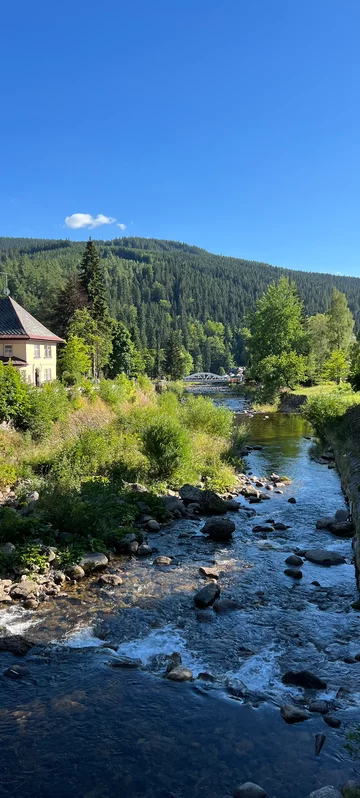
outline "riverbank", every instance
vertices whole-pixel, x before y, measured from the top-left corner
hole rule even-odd
[[[357,597],[350,540],[334,538],[327,530],[315,528],[318,518],[346,509],[337,472],[321,465],[310,457],[310,430],[301,415],[275,414],[268,419],[259,414],[249,419],[247,472],[230,500],[238,505],[217,516],[188,511],[202,497],[186,490],[182,497],[170,495],[182,516],[162,521],[158,530],[145,530],[152,553],[144,558],[132,553],[113,555],[107,568],[65,587],[66,596],[49,596],[34,613],[15,603],[2,612],[2,624],[10,635],[19,634],[33,645],[23,659],[2,651],[2,671],[19,663],[26,671],[17,677],[2,676],[4,710],[0,724],[3,745],[0,753],[6,796],[22,787],[28,796],[46,798],[51,788],[61,798],[70,793],[108,798],[120,789],[129,798],[193,795],[197,798],[233,796],[236,785],[248,781],[259,783],[271,798],[303,798],[328,783],[340,788],[349,777],[356,778],[356,769],[345,748],[346,736],[356,722],[360,692],[358,653],[358,614],[350,606]],[[305,557],[307,550],[324,548],[340,555],[339,565],[328,567]],[[209,520],[231,523],[231,536],[218,541],[202,531]],[[304,687],[288,681],[285,674],[311,671],[320,681]],[[167,678],[175,661],[193,675],[183,686]],[[204,587],[212,589],[221,590],[205,608],[194,600]],[[287,723],[279,709],[289,704],[303,722]],[[326,737],[321,752],[316,755],[316,734]],[[118,576],[120,583],[101,581],[106,574]],[[274,487],[284,472],[292,482]],[[302,579],[285,573],[290,567],[302,572]],[[234,417],[235,426],[244,424],[242,414]],[[229,401],[223,394],[214,399],[219,404]],[[135,490],[136,501],[144,501],[144,495]],[[287,564],[288,557],[295,557],[298,565]],[[334,719],[334,728],[323,718]]]

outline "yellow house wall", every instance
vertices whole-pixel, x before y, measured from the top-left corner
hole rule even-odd
[[[21,358],[27,362],[28,366],[23,368],[19,367],[19,369],[28,383],[35,384],[35,370],[39,369],[40,384],[45,381],[44,369],[51,369],[51,380],[56,379],[56,371],[57,347],[55,343],[51,343],[51,357],[45,357],[45,344],[48,342],[40,341],[19,341],[8,339],[2,339],[0,342],[0,354],[4,356],[4,344],[11,344],[13,348],[13,357]],[[34,345],[40,345],[40,357],[35,357],[35,350]]]

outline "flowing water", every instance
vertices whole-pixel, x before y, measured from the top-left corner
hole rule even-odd
[[[2,612],[1,626],[26,635],[40,645],[26,657],[29,676],[16,682],[1,676],[0,751],[2,794],[12,796],[19,790],[30,798],[77,796],[92,798],[119,796],[158,798],[226,798],[237,784],[250,780],[262,785],[270,798],[304,798],[313,790],[328,783],[338,786],[356,774],[358,767],[345,751],[346,734],[357,723],[360,697],[360,663],[346,665],[343,658],[360,652],[358,616],[350,604],[357,598],[351,543],[315,529],[316,519],[345,507],[338,474],[310,459],[311,433],[299,415],[257,415],[249,420],[249,443],[264,446],[247,457],[247,468],[259,476],[276,472],[291,477],[292,485],[253,508],[240,496],[240,512],[231,514],[237,529],[230,544],[209,543],[201,534],[202,520],[178,520],[149,539],[160,553],[174,557],[171,567],[158,568],[148,561],[125,558],[117,563],[124,582],[117,588],[100,587],[97,578],[69,589],[69,597],[44,604],[36,614],[12,608]],[[219,616],[211,609],[200,612],[194,608],[193,595],[205,583],[198,572],[201,565],[214,565],[220,572],[221,596],[235,599],[240,609]],[[331,700],[342,727],[330,729],[319,714],[296,726],[286,725],[280,716],[279,705],[310,700],[316,697]],[[347,563],[329,569],[304,562],[302,581],[293,581],[284,574],[285,558],[297,549],[320,548],[340,550]],[[187,684],[174,684],[163,678],[165,655],[177,651],[194,674],[212,673],[212,681],[199,679]],[[329,687],[316,693],[285,686],[280,679],[287,670],[306,669],[321,675]],[[119,654],[142,659],[143,669],[132,671],[107,666]],[[266,534],[253,533],[252,527],[270,519],[286,523],[291,529]],[[235,423],[242,422],[243,401],[221,393],[213,398],[235,411]],[[315,757],[315,734],[327,734],[321,756]],[[10,654],[2,654],[2,670],[15,660]],[[287,503],[290,496],[296,497],[296,504]]]

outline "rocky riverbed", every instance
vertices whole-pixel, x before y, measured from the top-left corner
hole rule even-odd
[[[327,784],[339,789],[349,778],[356,779],[356,766],[345,751],[346,735],[356,725],[360,695],[360,651],[356,587],[350,534],[338,536],[338,524],[346,524],[348,514],[337,473],[309,457],[309,431],[299,417],[274,416],[267,419],[258,415],[251,420],[247,475],[240,478],[236,494],[205,509],[203,501],[215,500],[185,485],[181,495],[167,498],[175,519],[153,529],[145,512],[141,524],[146,550],[139,555],[139,541],[127,540],[128,550],[93,569],[83,562],[90,576],[79,579],[73,574],[33,610],[23,605],[32,596],[13,600],[2,612],[3,637],[26,641],[27,651],[2,651],[4,709],[0,726],[6,795],[23,786],[27,795],[76,794],[91,796],[130,795],[224,798],[251,781],[272,798],[303,798]],[[75,765],[69,777],[68,759]],[[241,791],[237,795],[263,795]]]

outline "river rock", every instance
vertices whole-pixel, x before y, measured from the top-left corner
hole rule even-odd
[[[180,488],[179,493],[181,498],[184,502],[186,504],[193,502],[199,503],[201,506],[202,489],[198,487],[186,483]]]
[[[139,547],[139,544],[135,533],[128,533],[115,543],[116,552],[119,554],[126,554],[131,555],[136,553]]]
[[[15,664],[4,671],[4,676],[5,676],[12,679],[19,679],[24,677],[28,675],[29,671],[26,667],[21,665]]]
[[[326,714],[323,718],[325,722],[329,727],[334,728],[339,728],[341,725],[341,720],[332,715],[331,715]]]
[[[290,526],[285,524],[281,522],[278,522],[274,524],[274,529],[277,531],[285,531],[288,529],[290,529]]]
[[[284,569],[284,574],[294,579],[300,580],[303,576],[302,571],[297,568],[291,567]]]
[[[335,512],[335,518],[336,522],[343,522],[348,520],[349,516],[349,510],[339,509]]]
[[[228,598],[225,598],[220,600],[216,600],[213,605],[213,609],[219,614],[224,614],[233,611],[238,610],[241,608],[238,602]]]
[[[15,545],[10,542],[6,542],[0,546],[0,552],[6,556],[11,556],[16,550],[16,549]]]
[[[218,571],[213,568],[205,566],[201,566],[199,569],[199,573],[206,578],[218,580],[220,575]]]
[[[274,490],[274,493],[279,495],[284,493],[283,492],[283,491],[279,489],[275,489],[277,490]]]
[[[343,798],[360,798],[360,783],[353,780],[348,780],[343,786],[341,790],[341,795],[342,793]]]
[[[329,712],[329,706],[327,702],[323,700],[316,700],[312,702],[311,702],[309,706],[309,711],[313,713],[317,713],[325,715]]]
[[[332,786],[326,786],[322,788],[314,791],[309,795],[309,798],[341,798],[341,794],[337,789]]]
[[[124,656],[119,656],[112,659],[107,662],[107,665],[111,667],[116,668],[134,669],[138,668],[142,666],[142,661],[137,658],[132,658]]]
[[[191,681],[194,679],[193,674],[191,670],[182,666],[178,666],[180,667],[176,667],[169,672],[167,676],[167,679],[178,682]]]
[[[87,552],[82,558],[79,563],[80,567],[82,567],[85,573],[90,573],[95,570],[98,570],[104,568],[108,565],[109,561],[106,555],[100,552]]]
[[[99,581],[100,583],[105,585],[116,586],[121,585],[123,580],[122,579],[119,575],[107,573],[100,576]]]
[[[234,792],[234,798],[266,798],[266,793],[264,789],[254,783],[250,782],[247,782],[242,785],[236,788]]]
[[[262,532],[266,533],[270,533],[274,531],[274,527],[270,525],[265,524],[263,525],[256,525],[254,526],[252,531],[255,533]]]
[[[225,499],[226,510],[229,511],[235,511],[235,512],[239,511],[240,507],[240,506],[239,502],[234,499],[227,499],[226,501]]]
[[[166,673],[169,673],[177,667],[178,667],[182,664],[182,660],[181,656],[179,652],[174,652],[167,658]]]
[[[179,491],[181,497],[186,505],[195,502],[200,504],[202,513],[212,515],[225,514],[227,510],[225,501],[213,491],[208,489],[203,490],[185,483]]]
[[[339,553],[335,551],[330,550],[318,549],[313,549],[305,552],[305,558],[309,561],[315,564],[323,566],[328,567],[345,563],[345,558]]]
[[[148,556],[152,554],[152,549],[148,544],[144,543],[142,543],[138,548],[136,554],[139,557],[143,557]]]
[[[284,705],[280,708],[280,712],[282,717],[286,723],[291,724],[302,722],[309,719],[309,714],[304,710],[300,708],[293,705]]]
[[[27,640],[23,637],[19,635],[5,635],[0,637],[0,651],[4,651],[12,653],[17,656],[25,656],[34,644]]]
[[[329,527],[330,532],[334,535],[338,537],[349,538],[353,537],[355,532],[355,524],[351,521],[343,521],[341,522],[332,523]]]
[[[161,527],[161,525],[154,519],[152,519],[147,522],[147,529],[152,532],[156,532],[160,531]]]
[[[315,674],[306,670],[301,671],[290,671],[286,672],[282,678],[282,682],[287,685],[297,686],[309,689],[326,689],[327,685],[322,679]]]
[[[229,540],[235,530],[235,525],[233,521],[229,519],[211,519],[205,524],[201,530],[202,533],[207,535],[213,540],[221,542]]]
[[[350,605],[355,610],[360,610],[360,599],[358,599]]]
[[[246,485],[242,488],[241,493],[245,498],[255,498],[259,499],[260,495],[260,493],[254,486],[249,484],[250,485]]]
[[[322,733],[318,733],[315,737],[315,756],[319,756],[324,745],[326,740],[326,736]]]
[[[139,483],[127,483],[126,488],[132,492],[141,493],[148,493],[147,488],[143,485]]]
[[[10,594],[11,598],[16,599],[26,599],[30,597],[34,597],[38,595],[39,589],[35,582],[29,580],[14,584],[10,589]]]
[[[346,664],[355,664],[356,662],[356,661],[355,657],[349,655],[344,657],[343,662]]]
[[[194,597],[194,601],[195,605],[201,608],[207,607],[213,604],[215,600],[219,597],[220,593],[220,588],[216,583],[212,581],[205,585],[201,590],[196,593]]]
[[[179,498],[175,496],[170,495],[166,495],[161,499],[167,511],[172,514],[176,512],[182,516],[187,513],[183,501]]]
[[[154,560],[153,563],[154,565],[165,566],[170,566],[172,562],[172,558],[167,556],[162,555],[158,555]]]
[[[35,610],[37,609],[39,605],[39,601],[38,601],[35,599],[29,598],[25,600],[23,604],[24,608],[31,610]]]
[[[85,577],[85,572],[83,568],[79,565],[75,565],[68,567],[66,570],[66,575],[70,577],[69,578],[73,580],[77,580],[81,579]]]
[[[336,520],[334,516],[324,516],[319,518],[316,522],[316,528],[320,530],[327,529],[331,526],[331,524],[335,523],[335,519]]]
[[[64,572],[59,570],[55,570],[53,574],[53,579],[56,585],[60,585],[64,583],[66,580],[66,576]]]
[[[285,563],[288,565],[292,566],[299,567],[304,564],[302,558],[297,555],[290,555],[290,556],[286,558]]]
[[[295,497],[291,497],[288,499],[288,503],[294,504],[296,503],[296,499]]]

